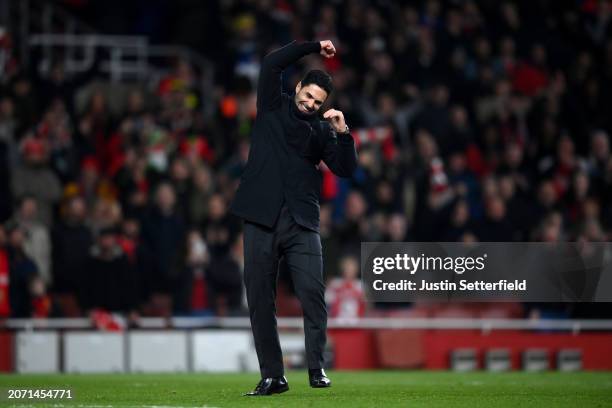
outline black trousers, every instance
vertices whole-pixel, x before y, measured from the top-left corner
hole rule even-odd
[[[279,217],[274,227],[270,228],[245,221],[244,228],[244,254],[245,258],[244,277],[252,330],[262,378],[280,376],[284,375],[283,361],[277,328],[275,302],[279,260],[283,257],[292,278],[296,293],[303,309],[304,319],[305,345],[308,368],[313,369],[323,368],[323,352],[326,342],[327,313],[324,298],[324,289],[321,240],[318,233],[298,225],[290,214],[285,204],[281,209]]]

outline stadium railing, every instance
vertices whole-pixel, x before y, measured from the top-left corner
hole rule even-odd
[[[587,331],[605,331],[612,330],[612,320],[602,319],[479,319],[454,318],[376,318],[349,319],[333,318],[328,320],[328,329],[462,329],[479,330],[486,332],[497,330],[554,330],[569,331],[576,333]],[[173,317],[171,318],[142,318],[138,321],[137,328],[142,329],[153,329],[172,328],[179,329],[216,328],[239,329],[250,328],[250,320],[245,317]],[[90,318],[51,318],[49,319],[7,319],[0,322],[0,328],[17,330],[24,329],[94,329],[94,324]],[[279,329],[298,329],[303,327],[303,320],[299,318],[277,318]],[[121,316],[116,316],[116,320],[124,327],[127,321]]]

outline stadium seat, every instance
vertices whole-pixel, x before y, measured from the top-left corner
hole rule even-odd
[[[583,359],[582,350],[578,349],[560,349],[557,354],[557,369],[560,371],[578,371],[582,370],[583,364]]]
[[[550,368],[549,361],[549,354],[548,350],[539,348],[525,349],[522,354],[522,367],[524,371],[545,371]]]
[[[512,369],[510,351],[511,350],[498,348],[499,349],[491,349],[486,351],[485,358],[485,367],[487,371],[495,372],[508,371]]]
[[[450,360],[450,366],[453,371],[473,371],[478,369],[478,357],[477,350],[472,348],[463,348],[461,349],[456,349],[451,351]]]

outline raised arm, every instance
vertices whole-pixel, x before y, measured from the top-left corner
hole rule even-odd
[[[261,68],[258,82],[257,97],[257,106],[258,110],[273,110],[279,107],[281,102],[281,75],[283,70],[290,65],[306,55],[312,53],[320,53],[326,56],[331,53],[330,57],[336,52],[334,48],[332,54],[327,47],[321,48],[328,41],[322,42],[317,41],[298,43],[294,41],[270,53],[264,57]]]

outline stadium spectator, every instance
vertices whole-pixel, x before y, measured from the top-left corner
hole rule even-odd
[[[193,185],[188,198],[189,212],[189,219],[192,225],[201,225],[208,216],[208,206],[202,204],[208,202],[209,202],[214,190],[214,183],[212,171],[208,166],[202,164],[193,169]]]
[[[29,291],[31,299],[31,317],[36,318],[61,317],[61,311],[58,305],[47,292],[47,286],[42,278],[38,275],[34,275],[29,282]]]
[[[146,159],[143,155],[138,155],[135,149],[129,148],[125,152],[123,162],[114,177],[114,182],[118,190],[118,197],[126,215],[137,217],[142,221],[147,207],[152,181],[147,178],[147,164]]]
[[[449,242],[458,242],[463,240],[462,237],[474,231],[474,225],[470,218],[469,206],[466,201],[460,200],[455,203],[450,220],[450,224],[442,236],[442,241]]]
[[[7,228],[8,240],[8,257],[10,273],[9,276],[9,290],[10,312],[10,317],[31,317],[32,313],[32,295],[30,291],[30,282],[38,275],[38,271],[34,262],[25,252],[24,246],[25,242],[25,232],[19,224],[13,223]]]
[[[206,273],[207,266],[210,262],[210,256],[207,246],[200,233],[197,229],[191,229],[188,234],[187,239],[187,253],[185,257],[185,267],[187,270],[186,275],[191,281],[191,308],[194,313],[200,313],[209,308],[209,286],[208,277]]]
[[[351,255],[346,255],[339,260],[341,276],[330,280],[327,286],[325,297],[329,310],[329,316],[336,318],[352,318],[363,317],[365,314],[365,300],[361,281],[359,278],[359,262],[357,258]]]
[[[179,217],[185,221],[189,220],[189,203],[188,199],[191,188],[191,171],[185,159],[181,157],[176,157],[170,165],[169,174],[170,172],[170,181],[174,189],[176,196],[176,212]]]
[[[208,201],[208,215],[202,226],[203,235],[208,244],[212,258],[225,256],[228,252],[236,237],[239,227],[235,218],[231,217],[227,211],[227,203],[221,194],[213,194]]]
[[[95,235],[100,231],[106,228],[111,228],[118,227],[122,218],[122,210],[118,202],[111,198],[97,198],[97,193],[94,197],[97,199],[88,207],[91,209],[89,213],[89,226],[93,234]]]
[[[47,227],[38,221],[37,212],[37,202],[33,197],[25,196],[21,201],[15,215],[14,222],[18,224],[23,230],[25,234],[24,241],[24,248],[25,252],[36,264],[37,270],[45,285],[50,285],[52,280],[50,268],[51,266],[51,243],[49,231]]]
[[[494,196],[487,199],[486,205],[485,216],[475,228],[475,232],[480,241],[499,242],[509,242],[514,241],[516,232],[513,225],[510,222],[507,215],[506,205],[501,197],[497,196]]]
[[[368,209],[364,196],[359,191],[353,191],[347,196],[345,207],[345,220],[334,232],[334,234],[342,245],[344,251],[356,253],[360,252],[360,242],[365,240],[368,227],[366,214]]]
[[[117,230],[113,228],[104,228],[99,232],[94,245],[90,248],[80,279],[80,284],[77,292],[80,305],[83,311],[90,311],[96,309],[101,309],[108,312],[117,312],[132,313],[136,311],[138,298],[137,293],[137,278],[135,270],[117,241]]]
[[[121,232],[117,238],[119,244],[126,255],[130,264],[135,271],[136,291],[133,295],[138,306],[146,306],[150,300],[152,289],[155,283],[154,280],[157,266],[154,261],[154,257],[151,251],[143,241],[141,235],[141,226],[139,220],[135,218],[126,217],[122,222],[121,227]]]
[[[23,163],[17,166],[14,170],[11,181],[11,188],[13,197],[18,200],[26,196],[30,196],[36,199],[38,207],[38,218],[45,226],[50,227],[53,221],[53,206],[61,199],[61,184],[58,177],[49,166],[48,161],[48,150],[46,144],[42,141],[28,136],[23,142],[21,147]]]
[[[244,267],[242,234],[232,237],[231,246],[228,252],[222,255],[213,256],[206,272],[208,288],[208,297],[210,301],[210,305],[216,314],[222,316],[235,315],[246,312],[245,303],[246,297],[243,290],[243,275]]]
[[[529,212],[530,206],[523,192],[518,189],[515,179],[511,174],[502,174],[498,177],[499,193],[505,204],[507,213],[508,220],[515,230],[515,241],[521,241],[528,240],[528,233],[531,226],[528,222],[531,216]]]
[[[16,140],[19,141],[26,131],[36,122],[37,116],[38,99],[34,89],[33,90],[32,82],[25,73],[17,73],[10,84],[10,92],[14,107],[14,113],[16,122],[15,131]]]
[[[94,243],[91,231],[86,224],[87,209],[83,198],[76,196],[66,200],[61,211],[62,216],[56,223],[52,231],[52,266],[53,288],[56,292],[76,294],[89,252],[90,246]]]
[[[48,148],[49,159],[49,163],[51,167],[63,183],[68,181],[75,177],[76,163],[76,151],[72,148],[73,142],[73,133],[70,118],[64,102],[56,100],[49,105],[35,131],[36,137],[45,142]]]
[[[401,213],[394,213],[389,216],[387,220],[387,224],[385,227],[385,234],[383,237],[385,241],[394,242],[402,242],[409,241],[408,228],[407,220],[405,215]]]
[[[142,237],[145,244],[151,249],[156,265],[152,291],[169,295],[172,299],[175,306],[183,305],[186,300],[181,285],[185,280],[185,269],[181,268],[182,258],[184,256],[185,236],[186,231],[184,222],[176,212],[176,197],[175,192],[171,184],[164,182],[157,187],[155,194],[155,203],[142,224]]]

